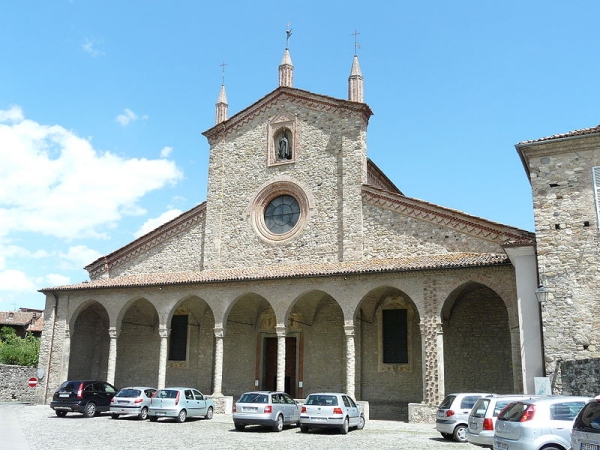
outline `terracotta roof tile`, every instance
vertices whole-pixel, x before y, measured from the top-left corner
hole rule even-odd
[[[450,269],[504,265],[510,264],[509,258],[505,254],[455,253],[440,254],[401,258],[393,258],[346,262],[289,265],[285,266],[272,266],[186,272],[154,273],[127,275],[90,281],[71,285],[43,288],[40,292],[136,287],[159,285],[200,284],[204,283],[293,278],[302,278],[357,274],[403,272],[439,269]]]
[[[517,145],[524,145],[538,142],[555,140],[568,138],[587,135],[595,134],[600,133],[600,124],[599,126],[576,130],[561,134],[558,134],[541,138],[532,140],[522,141]]]

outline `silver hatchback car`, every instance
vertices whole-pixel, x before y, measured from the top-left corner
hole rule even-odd
[[[479,398],[491,395],[490,393],[454,393],[446,396],[438,407],[436,418],[436,429],[445,439],[450,440],[454,439],[459,442],[467,442],[466,433],[468,425],[468,417],[471,410]]]
[[[350,428],[361,429],[365,427],[365,418],[360,408],[351,397],[346,394],[340,393],[315,393],[309,395],[301,408],[300,419],[301,432],[306,433],[312,428],[336,428],[343,434],[347,434]]]
[[[290,396],[286,393],[282,392],[261,391],[245,392],[233,406],[233,418],[235,429],[239,431],[243,431],[247,425],[271,426],[274,431],[282,431],[284,425],[298,425],[299,421],[300,408],[297,402]]]
[[[146,420],[148,416],[148,409],[150,404],[151,398],[156,391],[156,388],[146,387],[127,387],[121,389],[112,399],[110,405],[110,412],[113,419],[117,419],[121,415],[126,415],[133,414],[137,415],[139,419]]]
[[[203,417],[207,419],[212,419],[214,411],[214,404],[213,400],[206,397],[199,391],[193,388],[185,387],[174,387],[159,389],[152,398],[148,413],[150,421],[155,422],[162,417],[166,417],[175,418],[176,422],[183,423],[189,417]]]
[[[497,419],[493,446],[494,450],[538,450],[542,448],[565,449],[570,448],[570,435],[574,420],[578,413],[591,398],[574,396],[545,396],[539,398],[515,401],[509,404],[500,414]]]

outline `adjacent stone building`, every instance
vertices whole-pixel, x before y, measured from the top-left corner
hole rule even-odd
[[[600,126],[520,143],[516,146],[524,165],[532,186],[539,271],[541,284],[547,292],[547,299],[542,303],[543,335],[546,369],[555,393],[597,395],[600,391],[600,304],[598,300],[600,286]]]
[[[207,200],[159,228],[87,266],[90,282],[45,289],[46,311],[40,365],[48,373],[38,386],[38,401],[47,402],[55,387],[67,378],[101,378],[117,385],[191,385],[217,398],[233,398],[251,389],[279,389],[301,398],[314,391],[344,391],[371,404],[371,417],[407,419],[409,402],[415,417],[441,400],[448,391],[533,392],[534,378],[543,375],[539,306],[534,295],[537,279],[533,233],[405,196],[367,156],[366,137],[371,110],[363,98],[363,77],[355,55],[348,81],[348,99],[338,99],[293,87],[293,67],[287,47],[279,69],[279,87],[228,119],[226,88],[222,85],[216,106],[216,124],[204,133],[210,145]]]

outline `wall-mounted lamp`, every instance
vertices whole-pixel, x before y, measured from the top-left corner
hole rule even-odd
[[[540,304],[545,303],[547,300],[548,296],[548,292],[547,288],[542,285],[544,284],[540,284],[536,290],[535,293],[537,299]]]

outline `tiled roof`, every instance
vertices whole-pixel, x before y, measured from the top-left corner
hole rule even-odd
[[[289,265],[285,266],[275,265],[271,266],[186,272],[154,273],[127,275],[90,281],[71,285],[43,288],[40,292],[86,290],[93,289],[139,287],[161,285],[200,284],[205,283],[294,278],[301,278],[378,273],[403,272],[442,269],[452,269],[506,265],[510,264],[508,257],[502,254],[476,253],[443,253],[445,254],[430,255],[400,258],[392,258],[358,261]]]
[[[43,315],[31,312],[11,311],[9,312],[0,312],[0,326],[5,325],[19,326],[26,327],[30,325],[27,329],[29,331],[42,331],[43,325]]]
[[[566,133],[554,135],[537,139],[524,141],[520,142],[518,145],[524,145],[538,142],[556,140],[568,138],[588,135],[600,133],[600,125],[594,127],[581,129],[572,131]]]

